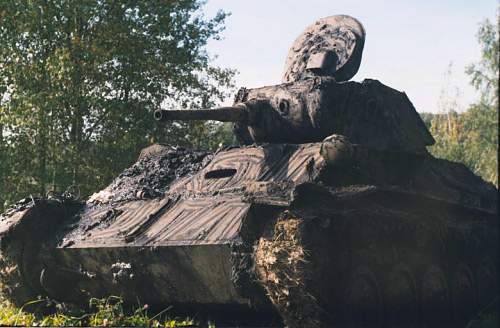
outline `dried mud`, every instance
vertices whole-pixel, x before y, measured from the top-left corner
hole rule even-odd
[[[154,145],[144,150],[136,163],[122,172],[109,186],[100,192],[91,196],[90,203],[111,203],[144,198],[155,198],[163,196],[168,189],[171,182],[180,178],[191,175],[197,172],[209,162],[213,157],[213,153],[206,151],[199,151],[176,147],[160,145]]]

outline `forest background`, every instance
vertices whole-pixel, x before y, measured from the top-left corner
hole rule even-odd
[[[31,195],[35,197],[76,187],[84,197],[104,187],[125,168],[135,161],[141,149],[155,142],[196,148],[211,149],[235,143],[230,126],[213,122],[171,123],[159,125],[153,121],[152,112],[159,107],[202,108],[214,106],[234,91],[233,79],[236,70],[215,66],[206,49],[207,41],[221,38],[227,13],[220,11],[209,19],[202,14],[203,1],[193,0],[112,1],[72,0],[48,1],[1,1],[0,9],[0,212],[19,199]],[[480,92],[480,98],[463,111],[457,112],[455,98],[443,95],[439,113],[420,113],[436,140],[436,144],[428,149],[434,156],[463,163],[484,179],[498,186],[498,105],[499,29],[498,14],[495,23],[485,19],[480,25],[477,36],[482,55],[480,61],[465,68],[471,82]]]

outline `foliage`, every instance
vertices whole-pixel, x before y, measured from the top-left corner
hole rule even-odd
[[[103,299],[91,299],[89,303],[91,309],[86,313],[81,313],[78,315],[64,313],[60,311],[43,317],[38,317],[21,309],[16,308],[7,301],[0,301],[0,326],[40,326],[61,327],[70,326],[81,327],[85,326],[98,327],[108,326],[149,327],[164,327],[168,328],[183,327],[197,327],[193,319],[178,319],[167,316],[168,308],[152,316],[148,314],[148,305],[139,306],[128,313],[124,308],[123,301],[120,297],[113,296]],[[38,301],[34,301],[30,303],[35,303]]]
[[[498,108],[498,101],[499,83],[498,79],[499,59],[499,21],[500,17],[497,13],[497,21],[495,25],[487,19],[481,24],[478,32],[477,37],[481,47],[482,59],[479,63],[471,64],[466,68],[466,72],[471,78],[471,82],[477,89],[481,91],[481,103],[490,104],[497,108]]]
[[[8,302],[4,300],[0,296],[0,326],[34,326],[36,319],[34,314],[24,312],[22,308],[20,309],[14,307]]]
[[[420,113],[419,113],[421,118],[428,129],[432,128],[431,127],[431,124],[433,119],[436,114],[431,113],[427,112],[422,112]]]
[[[152,118],[153,110],[162,106],[195,108],[212,106],[226,96],[225,90],[232,87],[233,71],[213,66],[205,47],[209,39],[219,39],[227,13],[220,12],[208,20],[201,12],[203,0],[153,0],[149,1],[111,0],[6,0],[0,3],[0,211],[4,202],[11,202],[29,193],[42,194],[54,188],[61,191],[73,184],[80,184],[84,196],[103,186],[133,161],[141,148],[153,142],[205,147],[213,147],[225,138],[223,126],[211,123],[171,124],[157,125]]]
[[[477,36],[482,49],[482,57],[480,62],[467,67],[466,72],[471,76],[471,82],[481,93],[481,97],[478,103],[472,105],[463,113],[455,112],[456,102],[453,98],[442,101],[441,108],[444,112],[435,116],[427,114],[423,116],[430,124],[431,131],[437,143],[430,150],[433,155],[450,160],[464,163],[477,174],[498,186],[498,73],[499,65],[498,58],[499,44],[498,25],[494,25],[487,19],[481,25]]]

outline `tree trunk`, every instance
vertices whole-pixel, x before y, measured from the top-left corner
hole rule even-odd
[[[48,179],[47,168],[47,151],[48,143],[47,132],[48,128],[47,119],[43,113],[43,109],[39,108],[39,120],[40,124],[38,134],[38,141],[37,150],[39,162],[38,178],[40,182],[39,190],[40,196],[44,196],[46,193],[47,177]]]
[[[5,189],[4,191],[5,185],[5,170],[6,172],[5,158],[6,154],[5,153],[4,134],[3,129],[4,131],[4,128],[2,124],[0,124],[0,212],[4,212],[4,195]]]

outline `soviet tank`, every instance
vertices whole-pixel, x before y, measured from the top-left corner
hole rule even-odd
[[[294,327],[462,327],[498,297],[497,287],[498,231],[497,189],[460,164],[432,157],[425,148],[435,142],[407,96],[375,80],[350,81],[360,65],[365,36],[364,27],[353,17],[342,15],[320,19],[301,34],[290,49],[281,85],[239,90],[233,106],[202,110],[159,110],[154,113],[155,120],[214,120],[234,122],[234,132],[241,145],[221,148],[215,152],[199,151],[166,145],[153,145],[142,151],[136,163],[122,173],[108,187],[82,202],[65,197],[26,198],[0,217],[0,276],[4,295],[20,306],[40,295],[61,302],[78,305],[92,297],[121,296],[127,303],[143,303],[211,313],[222,312],[242,325],[260,318],[274,318],[272,324]]]

